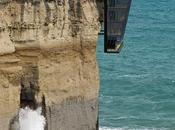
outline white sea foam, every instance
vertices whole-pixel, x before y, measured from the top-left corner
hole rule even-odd
[[[30,109],[30,108],[27,107],[23,109],[21,107],[19,114],[19,120],[20,130],[44,130],[44,127],[46,123],[46,121],[43,115],[41,115],[42,110],[43,109],[39,108],[36,110],[35,111]]]
[[[106,127],[102,127],[98,130],[168,130],[164,128],[160,129],[159,127],[159,129],[155,128],[140,128],[136,129],[122,128],[112,128]]]
[[[106,127],[102,127],[98,130],[125,130],[122,128],[110,128]]]

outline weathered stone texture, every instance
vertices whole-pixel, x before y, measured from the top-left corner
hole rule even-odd
[[[48,130],[95,130],[97,121],[98,111],[98,94],[99,88],[98,69],[96,61],[96,42],[99,29],[99,15],[96,2],[95,0],[22,0],[0,0],[0,93],[0,130],[8,130],[10,122],[17,113],[20,106],[20,93],[22,84],[28,85],[29,84],[37,79],[38,91],[36,97],[37,102],[41,104],[43,96],[45,99],[45,112],[48,122],[47,126]],[[37,77],[28,71],[33,71],[32,67],[37,68]],[[25,82],[20,80],[24,80],[25,76]]]

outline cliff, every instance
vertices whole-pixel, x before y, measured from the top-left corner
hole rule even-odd
[[[46,130],[96,130],[98,126],[98,96],[99,88],[98,67],[96,61],[96,46],[97,36],[99,29],[99,13],[101,6],[101,0],[46,0],[42,1],[38,0],[0,0],[0,93],[0,130],[5,130],[14,129],[15,120],[20,107],[25,107],[27,103],[34,107],[41,105],[43,108],[43,113],[47,120]]]

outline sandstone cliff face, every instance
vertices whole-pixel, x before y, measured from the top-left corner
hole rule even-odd
[[[44,106],[44,114],[47,119],[46,130],[96,130],[98,111],[98,94],[99,88],[98,69],[96,61],[96,42],[99,29],[99,15],[96,0],[0,0],[0,93],[0,130],[9,130],[15,116],[17,115],[19,108],[26,105],[25,99],[35,100],[35,103]],[[30,89],[30,96],[25,95]]]

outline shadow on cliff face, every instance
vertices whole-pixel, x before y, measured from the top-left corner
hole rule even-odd
[[[20,130],[19,120],[19,116],[17,114],[10,122],[9,126],[9,130]]]
[[[39,91],[38,80],[38,68],[35,66],[28,66],[23,68],[25,73],[24,74],[22,77],[21,81],[21,85],[20,102],[20,107],[23,108],[27,106],[31,108],[31,109],[35,109],[39,106],[38,105],[36,101],[36,97]]]
[[[72,37],[76,37],[77,35],[81,35],[81,32],[83,28],[81,27],[82,25],[82,19],[86,17],[85,16],[82,8],[81,1],[82,0],[73,1],[69,0],[68,2],[69,6],[68,15],[69,13],[68,17],[71,23],[71,25],[70,25]]]
[[[59,104],[53,104],[46,108],[47,109],[48,125],[48,130],[57,130],[58,127],[59,129],[60,130],[98,130],[98,107],[97,102],[99,102],[95,99],[89,100],[87,101],[84,97],[80,96],[77,97],[71,96],[64,100]]]
[[[99,14],[99,21],[102,22],[104,21],[104,0],[97,0],[97,6]]]

